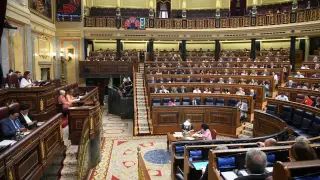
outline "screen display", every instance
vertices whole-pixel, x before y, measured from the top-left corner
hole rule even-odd
[[[57,5],[56,20],[59,21],[81,21],[81,0],[57,0]]]

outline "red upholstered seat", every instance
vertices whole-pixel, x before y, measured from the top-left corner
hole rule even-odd
[[[9,110],[12,110],[13,108],[14,112],[19,112],[20,110],[20,104],[18,103],[13,103],[9,105]]]
[[[9,115],[9,108],[5,106],[1,107],[0,108],[0,121],[3,119],[8,117]]]

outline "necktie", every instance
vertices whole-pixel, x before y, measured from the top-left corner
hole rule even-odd
[[[13,123],[15,129],[18,130],[19,130],[19,126],[16,124],[15,120],[11,122]]]

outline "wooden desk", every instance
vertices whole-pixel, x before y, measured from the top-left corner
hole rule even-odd
[[[104,78],[112,76],[128,75],[132,74],[133,65],[134,63],[133,62],[121,61],[79,61],[79,76],[82,78]]]
[[[173,133],[168,132],[167,135],[167,150],[169,150],[169,147],[172,142],[183,141],[190,141],[190,140],[182,138],[178,138],[174,137]],[[197,138],[195,136],[194,140],[196,141],[201,140],[204,140],[201,138]]]
[[[285,122],[278,117],[272,115],[264,112],[263,111],[255,110],[254,114],[253,129],[253,136],[256,137],[266,136],[274,134],[280,132],[284,129],[288,127],[287,126],[286,122]]]
[[[297,101],[297,98],[299,94],[303,95],[307,95],[311,96],[320,97],[320,91],[309,90],[293,88],[283,87],[279,87],[278,89],[278,93],[283,93],[287,95],[290,101],[299,102],[301,101]],[[304,98],[303,96],[302,98]]]
[[[4,152],[0,154],[0,179],[40,179],[40,178],[45,170],[53,161],[56,157],[57,153],[62,153],[65,149],[60,128],[62,114],[61,113],[54,116],[42,125],[33,131],[21,140],[16,143]]]
[[[301,109],[305,111],[306,112],[310,112],[314,114],[316,116],[320,116],[320,112],[319,109],[314,107],[308,106],[304,104],[299,103],[290,101],[283,101],[270,98],[267,98],[267,103],[269,104],[276,105],[276,114],[280,114],[283,108],[281,107],[285,106],[289,106],[295,109]]]
[[[191,119],[194,129],[200,129],[201,124],[204,123],[208,124],[210,129],[215,129],[219,135],[220,134],[235,137],[236,137],[236,130],[240,125],[240,111],[236,108],[231,107],[211,106],[177,106],[173,107],[165,106],[161,106],[157,107],[153,107],[152,112],[153,130],[154,134],[165,134],[171,132],[181,131],[181,124],[187,119]]]
[[[268,81],[270,84],[270,93],[271,95],[274,91],[275,93],[275,87],[274,80],[273,76],[247,76],[229,75],[211,75],[193,74],[169,74],[151,75],[147,74],[149,75],[146,75],[146,81],[151,80],[153,79],[151,78],[164,78],[162,79],[169,78],[179,78],[183,79],[184,78],[189,77],[192,79],[199,79],[203,78],[204,79],[208,79],[207,83],[208,81],[209,83],[210,79],[216,80],[213,82],[217,83],[219,79],[220,78],[224,78],[222,79],[226,80],[230,77],[231,78],[236,82],[241,81],[239,80],[243,79],[248,82],[252,79],[259,82],[261,85],[262,81]]]
[[[184,86],[185,87],[187,92],[191,93],[192,91],[195,87],[199,87],[202,91],[206,88],[210,88],[212,93],[210,94],[221,94],[223,91],[223,89],[228,89],[231,94],[235,94],[237,90],[238,91],[239,87],[243,88],[243,90],[247,93],[245,94],[249,94],[250,89],[254,89],[256,94],[256,99],[254,100],[254,104],[256,109],[262,109],[265,97],[264,88],[262,85],[258,85],[240,84],[242,85],[236,84],[230,84],[206,83],[192,82],[188,83],[180,82],[176,82],[174,83],[168,83],[164,86],[168,89],[174,87],[178,88],[182,86]],[[153,92],[155,87],[161,87],[162,83],[149,83],[148,82],[147,87],[148,94],[149,94]],[[221,91],[219,93],[215,92],[217,88]]]
[[[69,137],[73,145],[79,145],[83,124],[86,118],[90,118],[90,136],[94,136],[96,132],[97,133],[100,132],[101,124],[102,124],[101,117],[102,119],[102,114],[99,103],[98,103],[94,106],[88,106],[70,107],[69,110],[69,114],[68,118],[69,122]]]
[[[3,105],[13,102],[17,102],[20,104],[28,104],[30,107],[30,114],[32,114],[33,118],[38,121],[46,121],[55,114],[56,114],[56,95],[55,86],[53,85],[49,85],[47,86],[40,87],[22,88],[13,88],[5,89],[5,94],[3,94],[5,97],[1,103]]]
[[[189,107],[190,107],[191,110],[193,106],[194,108],[201,107],[205,107],[209,108],[212,107],[217,107],[213,105],[203,105],[205,101],[205,98],[207,98],[224,99],[224,108],[233,108],[227,105],[229,99],[230,100],[238,100],[236,101],[244,100],[247,102],[248,106],[248,114],[252,114],[254,110],[253,97],[251,96],[245,95],[225,94],[206,94],[200,93],[202,94],[194,93],[175,93],[165,94],[155,93],[151,93],[150,96],[149,103],[152,107],[151,108],[152,112],[154,110],[152,109],[159,107],[166,108],[171,109],[169,108]],[[152,106],[152,105],[152,99],[160,99],[167,98],[176,99],[180,100],[177,102],[182,102],[182,99],[187,97],[191,100],[190,101],[194,98],[200,98],[200,101],[202,105],[192,106],[193,105],[185,106],[177,105],[173,107],[174,106]]]

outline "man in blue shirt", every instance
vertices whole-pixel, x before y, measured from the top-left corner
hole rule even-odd
[[[26,131],[26,129],[21,123],[18,118],[19,117],[19,113],[14,111],[15,110],[10,110],[9,113],[9,117],[1,121],[1,129],[2,135],[3,135],[5,139],[11,139],[15,138],[17,132],[21,132]]]

